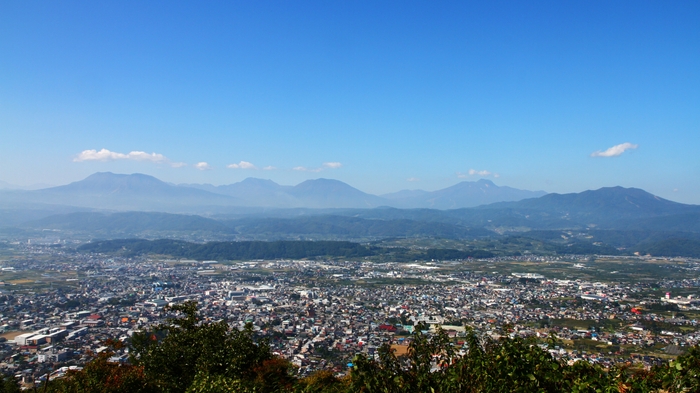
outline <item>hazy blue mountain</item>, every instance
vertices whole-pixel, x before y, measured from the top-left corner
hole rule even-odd
[[[180,184],[175,184],[180,187],[184,187],[193,188],[206,191],[211,193],[224,194],[219,190],[218,186],[215,186],[211,184],[205,183],[207,184],[187,183],[184,183]]]
[[[154,238],[158,236],[194,240],[220,239],[259,240],[288,239],[340,240],[353,239],[376,239],[400,237],[473,238],[489,237],[507,248],[518,242],[542,241],[544,249],[558,254],[577,253],[600,253],[607,254],[641,252],[669,256],[695,256],[700,238],[700,206],[682,204],[659,198],[642,190],[614,187],[571,194],[552,194],[516,202],[506,202],[477,207],[447,210],[427,209],[401,209],[388,207],[368,208],[308,209],[237,208],[240,213],[216,220],[203,217],[157,213],[70,213],[36,220],[22,226],[22,230],[56,229],[67,232],[74,231],[94,237],[109,238],[137,236]],[[343,183],[321,179],[285,189],[295,200],[317,205],[370,204],[377,200]],[[126,184],[123,193],[136,192],[146,186],[139,182]],[[0,210],[0,217],[18,222],[17,211]],[[273,182],[254,181],[255,187],[278,189]],[[66,207],[46,206],[39,214],[45,214],[53,209]],[[96,193],[115,188],[87,188]],[[171,185],[154,183],[167,191]],[[151,184],[154,180],[145,178],[142,183]]]
[[[207,184],[196,185],[190,184],[185,186],[236,197],[250,206],[259,206],[283,208],[301,207],[314,208],[369,208],[381,206],[389,206],[401,208],[419,208],[450,209],[476,206],[489,203],[505,201],[513,201],[545,195],[543,191],[529,191],[506,187],[500,187],[487,180],[482,180],[475,182],[462,182],[454,186],[432,192],[420,190],[405,190],[380,196],[365,193],[338,180],[324,179],[308,180],[296,186],[282,186],[270,180],[250,178],[230,185],[215,186]]]
[[[57,230],[75,232],[88,232],[95,237],[139,236],[152,232],[170,233],[175,232],[184,232],[188,234],[192,232],[207,232],[221,234],[235,233],[230,227],[219,221],[199,216],[149,212],[126,212],[109,214],[92,212],[78,212],[74,213],[55,215],[24,223],[21,227],[25,228]]]
[[[308,180],[295,186],[286,186],[280,185],[271,180],[254,178],[247,178],[240,182],[228,185],[215,186],[206,184],[202,185],[189,184],[184,186],[195,188],[223,195],[235,197],[247,206],[285,208],[312,208],[316,209],[335,208],[369,208],[387,204],[387,200],[361,191],[343,182],[337,180],[323,179]]]
[[[480,228],[474,229],[452,224],[435,222],[424,222],[405,219],[384,220],[342,216],[324,215],[320,216],[307,216],[292,218],[250,218],[224,221],[244,236],[252,238],[259,238],[263,236],[268,238],[285,239],[302,237],[307,238],[325,239],[336,238],[349,238],[353,239],[364,238],[424,237],[449,238],[473,238],[492,235],[494,233]]]
[[[90,209],[69,206],[57,205],[35,204],[25,204],[8,207],[0,207],[0,227],[15,227],[30,221],[38,220],[50,216],[60,214],[66,214],[76,212],[85,211]]]
[[[670,231],[693,232],[700,232],[700,211],[687,213],[642,218],[630,219],[622,219],[606,225],[606,227],[613,228],[626,228],[649,231]]]
[[[162,236],[166,233],[177,238],[186,238],[190,232],[207,232],[213,234],[237,234],[246,239],[347,239],[401,237],[472,238],[492,235],[492,232],[478,228],[472,229],[448,223],[424,222],[404,219],[390,220],[367,219],[352,217],[325,215],[304,216],[292,218],[279,218],[255,217],[232,220],[216,220],[199,216],[149,212],[125,212],[119,213],[78,212],[65,214],[57,214],[23,223],[19,227],[23,229],[46,230],[56,230],[102,238],[145,236],[152,237],[156,231]]]
[[[62,193],[71,194],[77,192],[81,192],[93,195],[111,195],[115,194],[128,195],[141,195],[144,193],[152,193],[158,195],[165,194],[171,192],[175,189],[181,189],[183,193],[190,195],[198,195],[202,194],[185,187],[181,188],[166,183],[152,176],[137,173],[133,174],[116,174],[109,172],[99,172],[89,176],[83,180],[71,183],[67,185],[59,186],[43,190],[41,191],[57,194]]]
[[[534,198],[546,195],[545,191],[528,191],[505,186],[497,186],[491,180],[482,179],[477,181],[464,181],[447,188],[431,192],[416,190],[406,190],[383,196],[392,201],[391,205],[395,207],[410,208],[454,209],[479,206],[497,202],[512,201],[517,201],[528,198]]]
[[[95,208],[101,208],[117,210],[155,210],[166,211],[187,209],[193,206],[220,205],[234,205],[241,202],[234,198],[188,187],[182,187],[169,184],[147,175],[139,174],[126,175],[105,172],[94,174],[83,180],[66,185],[23,193],[23,197],[29,201]]]
[[[428,191],[418,189],[410,190],[407,189],[396,192],[381,195],[383,198],[391,200],[404,200],[412,198],[420,198],[430,194],[430,192]]]
[[[365,193],[341,181],[321,178],[322,179],[308,180],[303,182],[292,188],[288,191],[290,195],[304,202],[304,206],[319,208],[370,208],[385,205],[389,202],[381,197]]]
[[[670,231],[700,231],[700,206],[677,203],[663,199],[639,189],[616,187],[569,194],[548,194],[538,198],[527,199],[515,202],[504,202],[476,207],[449,210],[384,208],[367,210],[341,210],[333,214],[354,216],[371,219],[406,219],[431,222],[443,222],[475,228],[480,227],[523,230],[530,229],[559,229],[597,227],[610,229]]]
[[[292,187],[290,186],[282,186],[269,179],[251,178],[248,178],[236,183],[225,185],[215,186],[211,184],[180,184],[179,186],[189,187],[203,190],[214,193],[239,197],[245,199],[258,197],[265,194],[284,192]]]
[[[158,211],[165,212],[248,216],[261,215],[285,217],[325,214],[353,216],[370,219],[404,219],[426,222],[439,222],[471,227],[510,227],[552,229],[572,227],[595,226],[611,229],[622,229],[636,225],[652,226],[661,225],[669,230],[691,230],[683,226],[698,227],[697,216],[689,216],[690,213],[700,213],[700,206],[686,205],[662,199],[639,189],[615,187],[570,194],[549,194],[536,198],[521,199],[544,192],[519,190],[509,187],[500,187],[487,180],[464,182],[435,192],[407,191],[390,194],[386,198],[366,193],[338,180],[324,179],[307,180],[295,186],[282,186],[270,180],[249,178],[237,183],[223,186],[201,185],[175,185],[162,182],[154,177],[140,174],[124,175],[109,173],[96,173],[83,180],[62,186],[32,191],[0,190],[0,209],[15,209],[20,205],[34,204],[71,206],[75,209],[101,209],[115,211]],[[481,204],[498,199],[520,199],[514,202],[501,202],[485,205]],[[632,222],[636,220],[668,216],[677,216],[655,221]],[[462,207],[480,205],[472,208]]]
[[[535,212],[569,221],[585,224],[608,225],[621,220],[700,212],[700,206],[677,203],[659,197],[640,189],[617,187],[607,187],[596,190],[590,190],[579,193],[563,194],[549,194],[539,198],[523,200],[517,202],[493,204],[482,208],[492,210],[511,209],[516,212]]]
[[[281,208],[298,207],[306,206],[305,202],[297,199],[288,192],[292,187],[280,185],[271,180],[255,178],[247,178],[240,182],[228,185],[222,185],[215,188],[215,192],[235,197],[246,202],[246,204],[252,206],[275,207]]]

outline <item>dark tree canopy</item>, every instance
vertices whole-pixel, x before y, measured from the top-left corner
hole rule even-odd
[[[700,349],[694,347],[674,361],[642,371],[614,367],[608,370],[583,360],[570,364],[555,359],[533,339],[513,338],[492,339],[469,332],[463,347],[459,347],[442,331],[432,334],[422,333],[426,327],[417,327],[406,355],[397,357],[389,345],[381,346],[376,358],[357,355],[347,377],[337,378],[330,370],[324,370],[302,379],[294,376],[294,367],[287,361],[273,355],[266,341],[257,339],[250,326],[242,330],[232,329],[224,322],[206,322],[199,320],[195,303],[188,303],[168,309],[178,317],[154,330],[135,335],[131,344],[131,365],[121,365],[107,362],[108,354],[100,354],[82,370],[60,380],[50,381],[48,391],[78,393],[127,393],[284,392],[332,393],[351,392],[415,393],[432,392],[452,393],[503,392],[700,392]],[[550,347],[556,341],[553,335],[549,340]],[[5,381],[5,392],[12,388]]]

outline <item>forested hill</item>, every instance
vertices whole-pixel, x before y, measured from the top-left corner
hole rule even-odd
[[[152,241],[139,239],[114,240],[96,241],[80,246],[79,251],[102,253],[122,253],[127,255],[154,254],[169,255],[175,257],[202,260],[248,260],[252,259],[305,258],[320,256],[339,257],[359,257],[373,255],[372,251],[369,247],[356,243],[341,241],[276,241],[270,242],[254,241],[232,242],[211,242],[202,244],[173,240],[156,240]]]
[[[128,256],[155,254],[197,260],[212,260],[225,261],[230,260],[283,259],[297,259],[318,257],[353,258],[374,256],[380,259],[402,262],[417,260],[449,260],[475,258],[489,258],[496,255],[488,251],[476,249],[464,250],[442,249],[411,250],[403,248],[384,248],[343,241],[275,241],[271,242],[253,241],[231,242],[210,242],[203,244],[167,239],[150,241],[141,239],[120,239],[96,241],[78,247],[78,251],[85,252],[117,254]]]

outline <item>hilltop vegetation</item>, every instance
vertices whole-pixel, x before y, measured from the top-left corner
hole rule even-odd
[[[623,236],[612,234],[612,238],[621,237],[612,244],[596,240],[607,235],[596,232],[594,236],[586,232],[577,234],[559,231],[538,231],[519,235],[486,238],[462,243],[463,247],[449,248],[432,247],[426,248],[409,248],[402,246],[386,246],[392,239],[374,242],[369,245],[345,241],[253,241],[197,243],[167,239],[152,240],[134,239],[97,240],[78,247],[78,252],[113,253],[126,256],[149,254],[164,255],[185,259],[210,260],[297,259],[321,257],[340,258],[356,258],[367,257],[377,261],[454,260],[473,258],[489,258],[499,256],[517,256],[527,253],[538,255],[631,255],[636,252],[656,256],[681,257],[700,257],[700,237],[668,237],[651,235]],[[630,247],[623,246],[631,239],[635,245]],[[640,242],[635,241],[636,237],[647,239]],[[434,245],[439,246],[440,242],[435,241]]]
[[[78,248],[79,251],[102,253],[122,253],[126,255],[154,254],[167,255],[180,258],[203,260],[241,260],[260,259],[293,258],[297,259],[321,256],[344,257],[360,257],[373,255],[373,251],[368,247],[356,243],[337,241],[285,241],[265,242],[257,241],[235,242],[211,242],[204,244],[200,244],[174,240],[158,240],[152,241],[137,239],[98,241],[86,244]]]
[[[341,257],[346,258],[373,257],[388,258],[394,261],[403,261],[439,259],[443,260],[452,259],[485,258],[494,257],[493,253],[482,250],[431,249],[421,250],[410,250],[403,248],[384,248],[373,246],[367,246],[356,243],[340,241],[276,241],[270,242],[254,241],[232,242],[211,242],[203,244],[164,239],[151,241],[139,239],[122,239],[116,240],[95,241],[79,247],[77,251],[99,253],[114,253],[126,256],[149,254],[165,255],[180,258],[200,260],[217,260],[221,261],[234,260],[277,259],[295,259],[319,257]]]
[[[406,356],[397,356],[388,345],[382,346],[374,359],[361,355],[356,356],[347,376],[339,379],[329,369],[301,379],[294,376],[294,368],[289,362],[273,355],[267,340],[258,338],[249,327],[241,331],[229,328],[226,322],[208,322],[199,320],[195,303],[186,303],[170,309],[181,316],[151,331],[135,334],[131,342],[129,366],[107,362],[109,354],[102,353],[82,370],[47,385],[45,391],[71,393],[116,392],[149,393],[259,392],[313,392],[322,393],[361,392],[408,393],[441,392],[485,392],[694,392],[700,390],[700,351],[696,346],[674,361],[647,371],[616,368],[606,370],[597,365],[582,361],[571,364],[555,359],[533,339],[505,338],[494,340],[469,332],[463,348],[459,347],[441,330],[436,334],[414,333]],[[551,346],[557,341],[553,335],[548,341]],[[114,348],[119,349],[122,344],[111,342]]]
[[[652,255],[666,255],[664,256],[681,255],[696,258],[700,258],[700,240],[679,238],[672,238],[649,245],[643,249],[643,252]]]
[[[318,238],[332,236],[350,238],[422,237],[455,238],[472,238],[493,235],[491,230],[469,228],[465,226],[438,222],[424,222],[408,219],[368,219],[355,217],[322,215],[320,216],[309,216],[294,218],[251,218],[222,221],[240,233],[248,237],[264,235],[268,237],[291,236],[312,236]]]

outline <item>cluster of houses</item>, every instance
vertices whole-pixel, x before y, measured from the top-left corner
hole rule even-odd
[[[648,366],[661,362],[659,354],[676,355],[700,341],[698,322],[682,313],[699,309],[696,297],[668,294],[660,298],[648,295],[655,283],[632,285],[617,282],[591,282],[579,279],[559,280],[532,273],[499,274],[470,271],[468,262],[451,262],[446,270],[440,262],[378,265],[362,261],[303,260],[254,261],[232,264],[193,261],[153,260],[143,257],[126,258],[107,255],[76,254],[58,250],[54,259],[6,261],[2,264],[17,271],[76,272],[76,281],[35,291],[4,285],[0,297],[0,325],[3,335],[0,344],[0,371],[17,376],[28,384],[63,375],[69,370],[81,367],[98,353],[112,350],[104,343],[109,339],[127,342],[135,332],[148,330],[172,317],[165,306],[196,300],[203,321],[227,321],[233,329],[251,325],[257,335],[268,337],[275,352],[298,366],[301,374],[328,367],[342,373],[358,352],[373,356],[382,344],[392,344],[400,354],[417,328],[431,333],[441,328],[459,345],[469,330],[494,339],[507,335],[546,339],[554,332],[558,344],[551,355],[570,361],[584,360],[609,365],[623,361]],[[679,280],[667,286],[689,290],[697,287],[697,280]],[[128,362],[128,348],[110,352],[113,362]],[[390,282],[408,278],[415,279],[411,284]]]

